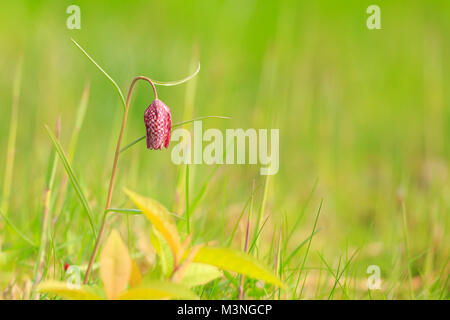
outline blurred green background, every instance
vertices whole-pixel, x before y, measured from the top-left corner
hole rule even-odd
[[[134,76],[141,75],[164,81],[182,78],[192,71],[199,60],[202,69],[194,81],[175,87],[158,87],[159,96],[171,109],[174,122],[207,115],[231,115],[231,120],[206,120],[203,128],[280,128],[280,171],[269,179],[268,196],[264,213],[271,216],[262,236],[269,245],[274,231],[285,218],[288,229],[293,226],[316,183],[317,187],[288,247],[293,249],[310,234],[316,211],[324,199],[319,221],[320,232],[314,237],[308,266],[312,268],[321,264],[316,251],[322,252],[332,266],[336,266],[340,257],[352,250],[361,249],[348,277],[359,280],[364,292],[354,297],[364,297],[367,265],[380,265],[384,283],[381,297],[407,297],[407,275],[401,207],[405,206],[410,242],[411,268],[418,297],[433,296],[433,286],[438,278],[440,288],[448,286],[450,187],[449,181],[450,147],[450,64],[450,2],[442,1],[172,1],[26,1],[2,2],[0,13],[0,151],[0,181],[3,181],[10,121],[14,75],[23,54],[23,69],[18,111],[19,118],[11,197],[7,214],[24,233],[37,241],[40,231],[40,208],[51,143],[44,129],[45,123],[54,128],[58,116],[62,119],[61,144],[67,150],[83,88],[90,82],[89,104],[73,162],[74,169],[99,220],[106,196],[114,149],[119,131],[122,113],[119,97],[106,79],[70,41],[71,37],[81,44],[117,82],[125,94]],[[260,166],[221,166],[214,175],[192,217],[197,240],[222,240],[234,224],[251,192],[254,180],[256,187],[255,210],[259,210],[266,177],[258,175]],[[113,204],[120,207],[127,203],[121,188],[127,187],[159,200],[171,209],[176,207],[177,187],[184,170],[170,162],[170,151],[146,151],[144,142],[125,153],[121,159]],[[87,232],[87,221],[70,186],[55,236],[61,247],[58,260],[85,264],[93,240]],[[153,97],[146,84],[139,84],[133,99],[124,144],[144,134],[143,113]],[[20,252],[15,273],[25,275],[31,271],[33,252],[24,251],[22,240],[12,230],[2,228],[3,247]],[[199,164],[191,168],[191,191],[194,198],[214,167]],[[368,30],[366,7],[375,3],[381,7],[381,30]],[[81,7],[81,30],[68,30],[66,9],[71,3]],[[133,228],[140,229],[145,221],[138,217],[129,220]],[[118,217],[113,223],[119,225],[127,223]],[[57,182],[64,174],[60,166]],[[298,257],[301,262],[303,248]]]

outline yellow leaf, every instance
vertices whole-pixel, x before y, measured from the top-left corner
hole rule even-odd
[[[216,267],[211,265],[200,263],[190,263],[187,267],[185,272],[180,282],[188,287],[192,287],[205,284],[213,280],[222,276],[222,272]]]
[[[131,258],[125,245],[122,241],[119,233],[115,230],[113,230],[106,241],[100,256],[100,274],[104,287],[106,295],[108,299],[116,299],[126,288],[130,279],[131,269]]]
[[[128,196],[143,213],[152,224],[162,235],[169,245],[172,251],[175,258],[179,256],[180,251],[181,247],[180,237],[177,230],[176,226],[172,220],[168,211],[164,206],[157,201],[152,199],[141,196],[129,190],[125,190],[125,192]]]
[[[168,299],[199,299],[196,295],[183,285],[177,284],[170,282],[162,282],[157,281],[153,282],[149,282],[142,286],[137,288],[133,288],[122,294],[118,299],[123,300],[145,300]]]
[[[131,259],[131,267],[130,282],[129,280],[130,284],[131,287],[135,287],[139,285],[142,281],[142,276],[138,266],[135,261]]]
[[[42,283],[38,286],[37,290],[43,293],[50,293],[55,294],[66,299],[75,300],[103,300],[103,298],[88,291],[86,286],[81,286],[77,289],[72,283],[71,285],[61,281],[47,281]]]
[[[280,279],[272,273],[269,269],[259,262],[253,257],[241,251],[231,249],[221,248],[202,247],[194,258],[193,262],[203,263],[215,266],[219,268],[242,274],[252,278],[263,280],[269,283],[276,285],[280,287],[284,287],[284,285]]]
[[[151,242],[155,250],[159,257],[163,274],[168,277],[173,271],[173,264],[174,260],[173,255],[170,248],[167,243],[156,229],[152,227],[150,236]]]

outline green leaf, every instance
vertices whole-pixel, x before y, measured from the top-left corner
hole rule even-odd
[[[186,287],[183,285],[170,282],[152,281],[146,283],[140,287],[134,288],[129,290],[120,296],[118,299],[123,300],[146,300],[165,299],[169,298],[174,299],[187,299],[191,300],[200,298],[196,295]]]
[[[180,236],[179,235],[176,226],[172,220],[169,211],[161,204],[157,201],[153,199],[147,198],[139,195],[129,190],[125,190],[125,192],[128,196],[143,213],[152,224],[155,229],[158,230],[167,242],[170,247],[175,258],[180,254],[181,248]]]
[[[45,127],[49,136],[52,141],[57,152],[68,176],[71,182],[80,201],[84,208],[86,213],[93,233],[96,238],[97,236],[96,229],[95,229],[92,218],[92,213],[87,200],[76,177],[68,159],[60,143],[51,130],[46,124]]]
[[[182,279],[180,282],[188,287],[192,287],[205,284],[213,280],[222,276],[222,272],[216,267],[211,265],[200,263],[190,263],[187,267]]]
[[[87,286],[81,286],[78,288],[74,287],[70,287],[67,283],[60,281],[47,281],[42,283],[38,286],[37,290],[43,293],[48,293],[55,294],[66,299],[75,300],[104,300],[99,296],[90,292]]]
[[[222,269],[242,274],[252,278],[259,279],[280,287],[284,287],[284,285],[280,279],[276,276],[266,267],[259,262],[253,257],[243,252],[237,250],[225,248],[220,248],[202,247],[194,258],[193,262],[203,263],[215,266]]]

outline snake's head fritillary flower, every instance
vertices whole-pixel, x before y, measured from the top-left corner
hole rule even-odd
[[[162,149],[163,147],[168,148],[170,141],[172,121],[171,120],[171,112],[169,108],[159,99],[155,99],[151,104],[145,111],[144,118],[146,129],[146,133],[147,149]]]

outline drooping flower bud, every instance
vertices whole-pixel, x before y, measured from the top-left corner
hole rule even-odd
[[[146,129],[146,133],[147,149],[162,149],[162,147],[168,148],[170,142],[171,130],[171,112],[169,108],[159,99],[155,99],[150,106],[146,109],[144,114],[144,118]]]

